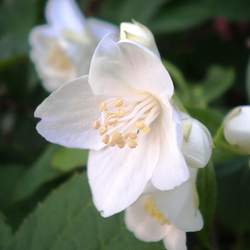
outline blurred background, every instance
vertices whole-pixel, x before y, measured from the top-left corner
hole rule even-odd
[[[58,146],[48,144],[35,130],[36,120],[33,116],[34,109],[48,94],[42,87],[33,65],[29,59],[28,33],[36,25],[44,23],[44,7],[47,1],[37,0],[0,0],[0,249],[27,250],[32,249],[109,249],[150,250],[163,249],[162,243],[148,244],[137,241],[124,227],[122,214],[105,220],[100,218],[91,203],[87,183],[79,178],[82,174],[82,166],[86,165],[87,153],[79,150],[65,149]],[[130,21],[134,19],[149,27],[153,32],[163,60],[173,79],[177,90],[177,95],[191,115],[203,121],[214,136],[220,126],[226,112],[235,106],[249,103],[250,93],[250,64],[248,63],[250,47],[250,0],[244,0],[105,0],[82,0],[77,2],[86,16],[95,16],[118,25],[123,21]],[[188,239],[189,249],[200,250],[205,249],[246,250],[250,249],[250,184],[249,159],[214,155],[215,173],[212,169],[201,172],[198,185],[201,196],[200,205],[207,225],[201,232],[190,235]]]

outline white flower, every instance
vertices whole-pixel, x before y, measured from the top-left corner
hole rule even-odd
[[[49,0],[47,4],[45,13],[48,24],[35,27],[30,34],[31,58],[35,65],[44,86],[48,91],[52,91],[64,83],[75,78],[76,77],[88,73],[91,57],[97,44],[104,35],[111,32],[117,32],[117,28],[110,24],[93,18],[89,18],[85,19],[74,0]]]
[[[137,238],[143,241],[150,242],[163,240],[165,247],[169,250],[183,250],[187,249],[186,244],[186,232],[200,231],[203,226],[203,220],[198,208],[198,198],[195,184],[197,169],[192,169],[192,177],[185,183],[173,190],[167,191],[157,191],[143,195],[131,206],[125,211],[125,222],[128,229],[134,233]]]
[[[156,55],[160,56],[159,53],[154,37],[151,31],[145,26],[139,23],[139,22],[134,21],[131,23],[125,22],[120,24],[120,39],[125,41],[128,40],[136,42],[144,46],[153,51]]]
[[[190,167],[194,167],[201,168],[206,166],[207,165],[212,153],[212,146],[213,144],[211,135],[207,128],[200,122],[197,120],[185,114],[182,114],[182,122],[183,136],[182,151],[185,157],[187,162]]]
[[[247,106],[243,106],[235,108],[229,113],[225,119],[224,124],[224,134],[225,138],[228,142],[230,144],[237,147],[243,153],[250,154],[250,105],[245,105]]]
[[[68,147],[87,148],[91,149],[88,164],[88,176],[95,204],[98,209],[105,217],[121,211],[133,203],[142,193],[149,179],[156,188],[163,190],[170,190],[186,181],[189,177],[189,171],[180,147],[182,132],[179,126],[179,118],[171,104],[171,100],[174,90],[170,76],[162,64],[160,58],[143,46],[131,41],[117,41],[111,36],[106,36],[99,44],[92,59],[89,76],[82,77],[63,86],[49,96],[35,111],[35,116],[42,119],[37,126],[38,132],[51,142],[60,144]]]

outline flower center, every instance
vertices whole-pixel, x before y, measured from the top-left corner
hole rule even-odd
[[[144,202],[144,209],[147,214],[161,225],[170,224],[170,223],[166,218],[156,206],[154,200],[150,197],[151,198],[147,198]]]
[[[110,146],[117,146],[120,148],[127,146],[130,148],[134,148],[137,147],[137,140],[140,135],[146,134],[150,132],[150,124],[157,118],[160,113],[160,106],[157,100],[152,96],[148,94],[143,94],[139,99],[133,100],[127,100],[124,98],[112,98],[105,101],[101,103],[99,108],[101,113],[100,118],[93,123],[93,128],[98,129],[103,142],[104,143]]]
[[[56,45],[53,46],[50,52],[48,59],[48,64],[55,68],[56,69],[60,71],[67,71],[72,69],[72,65],[68,57],[64,52],[60,46],[56,44]]]

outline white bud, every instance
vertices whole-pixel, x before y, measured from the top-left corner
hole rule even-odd
[[[152,51],[158,56],[159,56],[159,52],[153,35],[151,31],[145,26],[137,22],[133,21],[133,23],[125,22],[121,23],[120,28],[120,40],[128,40],[133,41],[142,45],[146,47]]]
[[[229,144],[230,144],[237,147],[238,149],[242,151],[242,153],[250,154],[250,105],[246,106],[243,106],[235,108],[226,116],[224,123],[224,134],[225,138]]]
[[[209,131],[208,130],[202,123],[195,119],[188,116],[184,115],[182,122],[183,135],[182,150],[183,153],[187,162],[190,167],[194,167],[201,168],[206,166],[211,156],[212,152],[212,139]]]

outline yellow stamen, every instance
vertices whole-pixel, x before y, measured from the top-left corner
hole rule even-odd
[[[106,102],[102,102],[99,107],[99,109],[102,113],[103,112],[107,110],[107,103]]]
[[[111,118],[107,120],[108,125],[112,125],[111,126],[117,123],[117,119],[115,118]]]
[[[120,140],[117,144],[118,147],[120,148],[124,148],[125,144],[125,141],[124,140]]]
[[[122,109],[120,109],[122,108],[118,109],[117,116],[122,117],[127,113]]]
[[[106,133],[107,131],[107,127],[106,126],[102,126],[99,128],[99,132],[101,136],[102,135]]]
[[[143,129],[145,126],[145,124],[143,120],[138,120],[138,122],[137,120],[135,124],[136,128],[141,129]]]
[[[134,141],[137,137],[137,134],[133,132],[132,132],[128,134],[127,133],[127,138],[134,139]]]
[[[122,136],[121,133],[115,132],[113,132],[111,136],[111,142],[114,142],[115,144],[121,140],[122,140]]]
[[[141,132],[142,130],[142,133],[146,134],[150,132],[151,128],[150,130],[150,127],[144,126],[146,127],[142,128]]]
[[[105,135],[102,137],[102,141],[104,144],[108,144],[109,142],[109,138],[110,140],[109,135]]]
[[[131,148],[136,148],[137,146],[137,142],[135,140],[129,139],[127,142],[127,143],[130,149]]]
[[[99,129],[100,127],[100,122],[97,120],[93,122],[92,127],[95,129]]]
[[[117,98],[116,100],[115,98],[114,105],[115,107],[119,107],[123,106],[124,102],[122,98]]]
[[[170,224],[170,223],[167,219],[156,206],[156,205],[153,199],[151,198],[147,198],[144,203],[144,208],[146,212],[150,216],[161,225]]]

